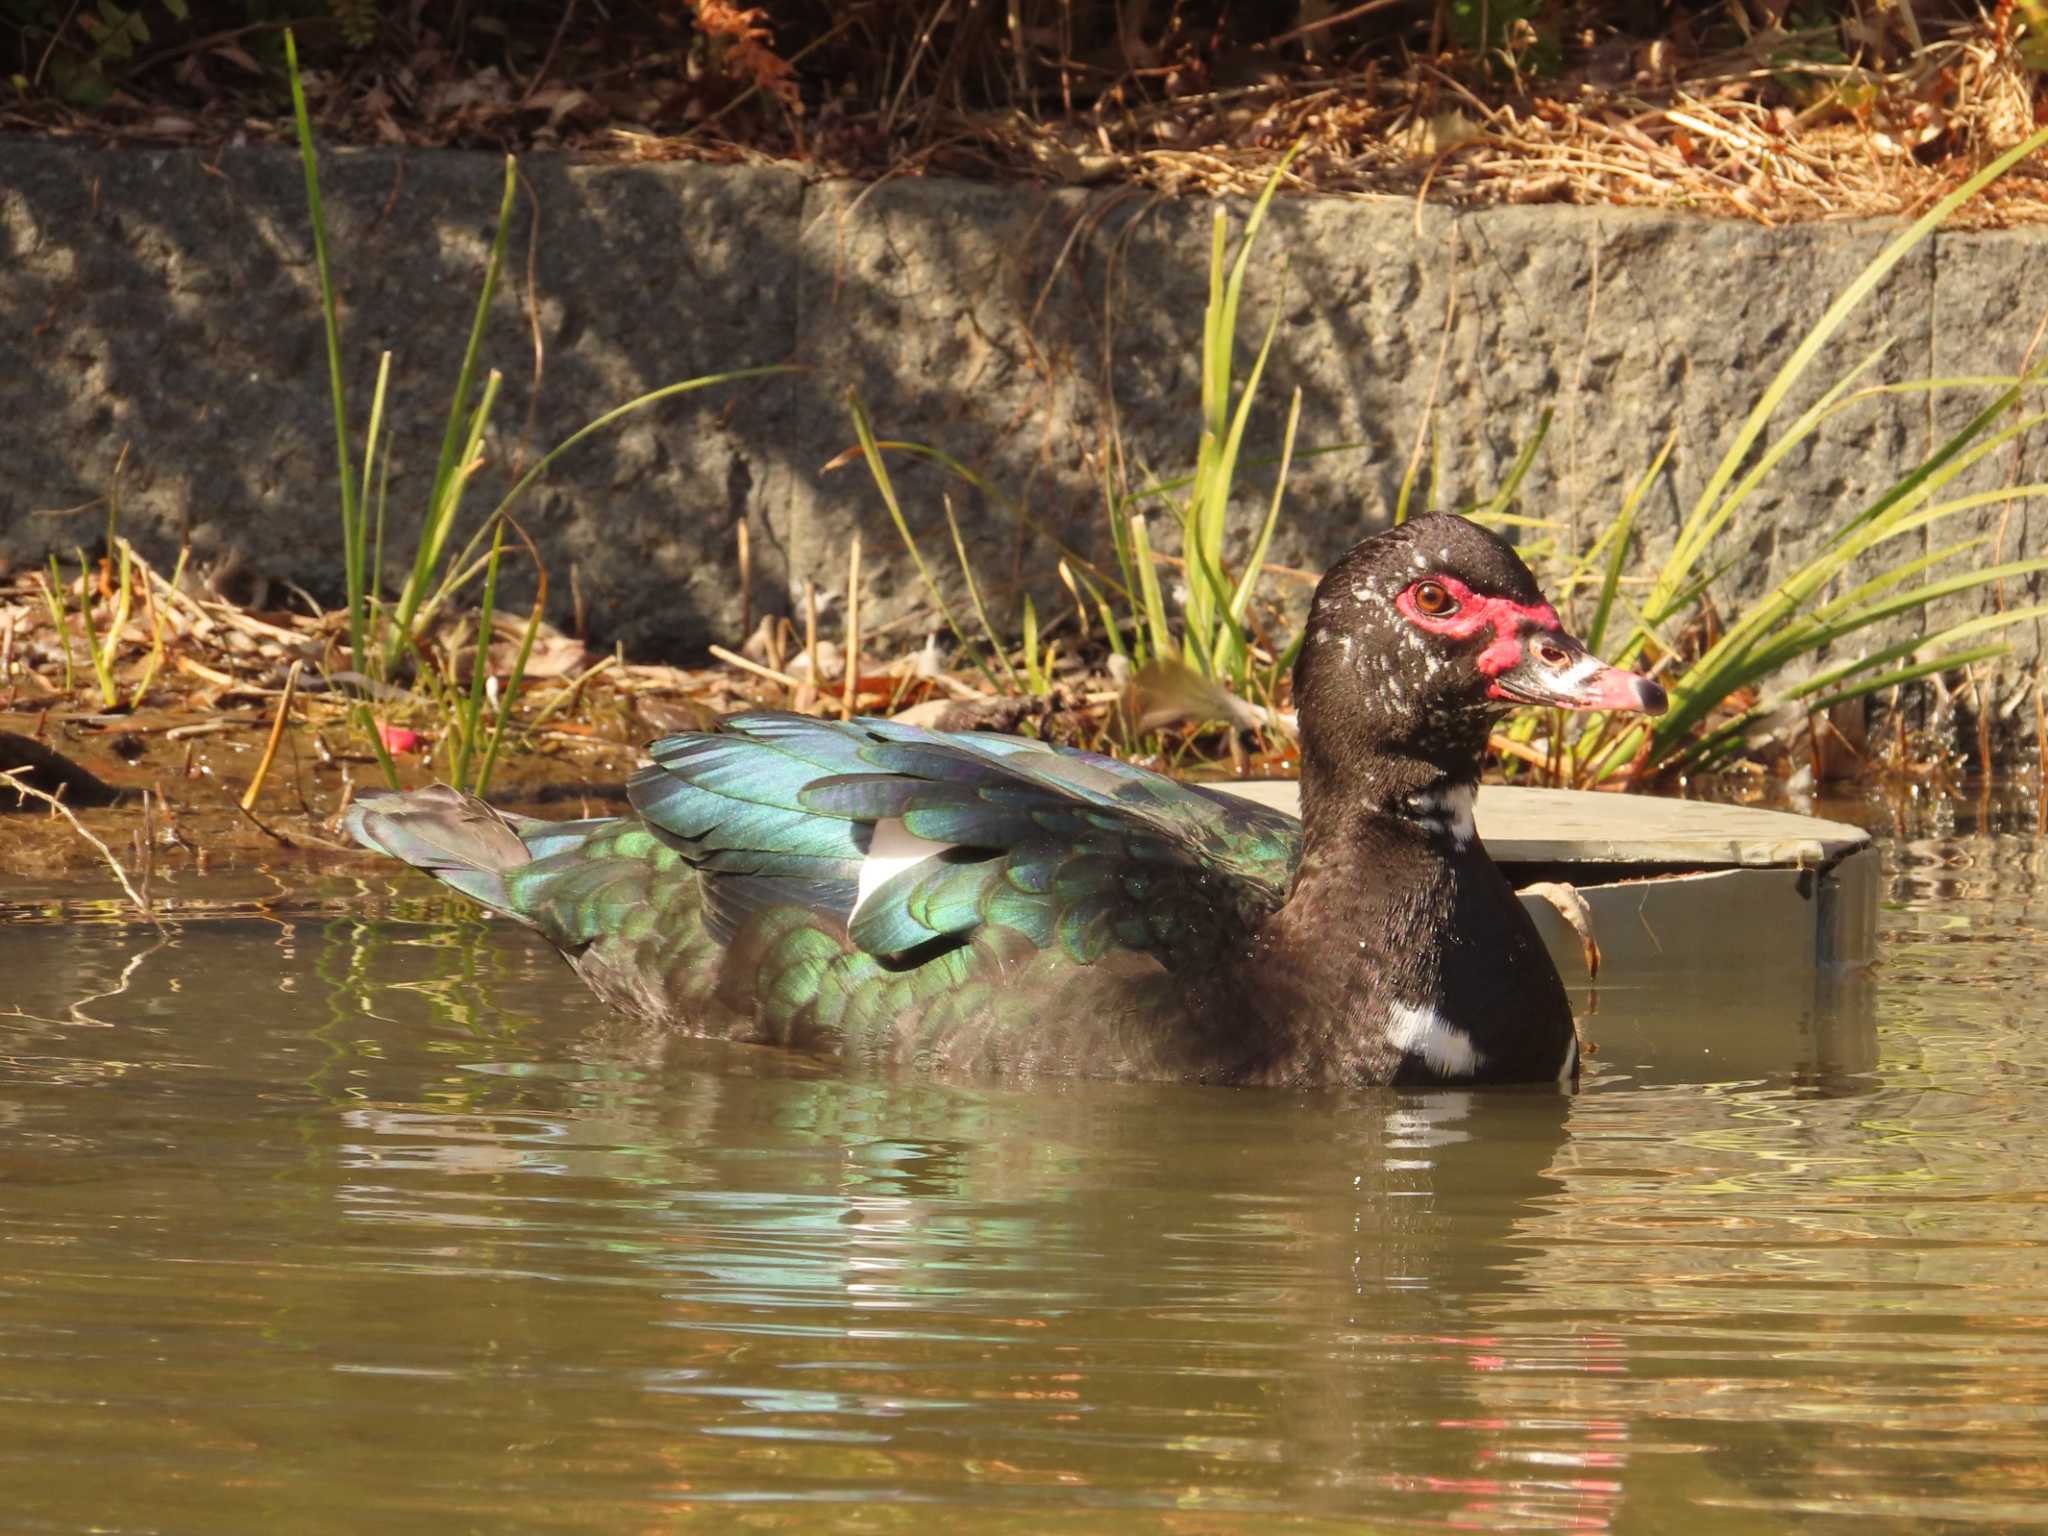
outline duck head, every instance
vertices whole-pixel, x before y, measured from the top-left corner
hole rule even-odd
[[[1604,664],[1566,630],[1511,545],[1457,515],[1433,514],[1412,519],[1356,544],[1318,584],[1293,679],[1301,719],[1304,799],[1327,787],[1364,803],[1409,793],[1437,781],[1475,782],[1491,725],[1518,704],[1660,715],[1667,705],[1664,690],[1643,676]]]

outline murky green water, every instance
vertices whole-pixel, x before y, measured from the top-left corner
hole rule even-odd
[[[653,1062],[523,933],[471,922],[354,921],[345,881],[265,918],[193,921],[164,936],[130,922],[41,921],[28,892],[0,922],[0,1530],[60,1532],[887,1531],[1904,1530],[2048,1524],[2048,941],[2035,929],[2042,847],[2024,835],[1894,840],[1882,969],[1865,985],[1814,995],[1754,983],[1706,999],[1608,989],[1591,1031],[1606,1047],[1583,1093],[1320,1095],[1079,1084],[1024,1092],[838,1080],[771,1053],[687,1045]]]

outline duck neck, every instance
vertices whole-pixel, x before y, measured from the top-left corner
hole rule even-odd
[[[1452,980],[1451,947],[1470,941],[1475,908],[1489,906],[1500,877],[1492,870],[1472,825],[1477,770],[1460,772],[1418,760],[1378,759],[1366,773],[1335,780],[1303,775],[1304,848],[1287,900],[1265,923],[1250,953],[1246,1005],[1262,1022],[1262,1052],[1301,1076],[1342,1081],[1382,1081],[1398,1064],[1389,1057],[1389,1030],[1401,1017],[1430,1018],[1442,1010]]]
[[[1476,776],[1461,776],[1416,764],[1378,776],[1373,785],[1334,790],[1303,780],[1303,850],[1287,900],[1276,918],[1283,931],[1298,928],[1319,935],[1318,950],[1347,969],[1365,968],[1383,972],[1390,957],[1415,957],[1428,972],[1445,940],[1460,866],[1484,855],[1475,829]],[[1343,935],[1349,942],[1328,944],[1332,935]]]
[[[1344,866],[1361,857],[1383,856],[1388,838],[1404,840],[1406,834],[1420,834],[1428,851],[1447,858],[1478,847],[1473,812],[1477,792],[1478,762],[1443,763],[1424,756],[1379,756],[1334,767],[1309,754],[1304,759],[1300,789],[1304,842],[1303,871],[1312,864]]]
[[[1286,902],[1268,923],[1264,934],[1273,966],[1320,978],[1307,1011],[1319,1015],[1346,1013],[1390,992],[1412,1003],[1432,994],[1456,904],[1460,866],[1483,856],[1472,822],[1476,775],[1451,774],[1434,765],[1388,760],[1374,765],[1376,772],[1344,784],[1304,776],[1302,784],[1303,849]]]
[[[1550,1076],[1575,1058],[1570,1004],[1535,926],[1471,827],[1476,762],[1468,768],[1388,759],[1350,782],[1304,778],[1304,850],[1288,899],[1261,929],[1249,953],[1243,1014],[1257,1021],[1256,1061],[1273,1081],[1386,1082],[1414,1072],[1420,1079],[1482,1077],[1519,1081]]]

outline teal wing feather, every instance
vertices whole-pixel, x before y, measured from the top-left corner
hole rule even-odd
[[[1299,824],[1278,812],[1093,754],[1011,737],[933,732],[883,721],[826,722],[798,716],[750,715],[728,721],[721,733],[664,740],[629,790],[636,812],[704,873],[707,919],[732,932],[735,919],[773,906],[798,904],[844,919],[859,949],[892,959],[995,925],[1016,930],[1041,949],[1060,947],[1073,962],[1091,963],[1113,947],[1147,953],[1176,970],[1206,965],[1282,901],[1299,849]],[[915,837],[949,848],[895,875],[857,904],[861,860],[871,849],[878,824],[894,821]]]
[[[733,717],[714,732],[665,738],[628,784],[631,817],[566,825],[504,818],[526,847],[529,862],[493,873],[494,904],[535,925],[569,952],[600,993],[632,1011],[691,1031],[840,1051],[870,1061],[1016,1069],[1019,1065],[1154,1075],[1169,1067],[1188,989],[1282,902],[1299,852],[1299,823],[1277,812],[1092,754],[1012,737],[931,732],[888,722],[761,713]],[[886,823],[946,849],[911,862],[862,894],[863,866]]]

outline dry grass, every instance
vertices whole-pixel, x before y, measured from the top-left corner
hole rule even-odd
[[[1092,8],[1011,5],[1012,30],[908,0],[848,8],[829,24],[791,4],[748,10],[701,0],[695,35],[676,21],[626,47],[618,36],[552,35],[532,71],[486,65],[428,32],[387,37],[380,51],[328,50],[306,80],[320,135],[330,142],[566,149],[589,159],[797,162],[811,171],[860,177],[951,174],[1051,183],[1130,185],[1170,193],[1254,193],[1297,139],[1308,145],[1285,179],[1290,191],[1429,199],[1461,204],[1558,202],[1679,208],[1764,222],[1915,214],[2028,130],[2046,106],[2040,17],[2010,3],[1948,27],[1901,6],[1878,31],[1848,10],[1831,25],[1798,32],[1733,5],[1749,35],[1715,52],[1698,40],[1728,32],[1673,12],[1671,36],[1646,40],[1587,25],[1542,76],[1507,49],[1462,53],[1369,5],[1235,47],[1193,36],[1077,36],[1053,23]],[[290,117],[247,69],[222,67],[216,52],[252,65],[240,34],[221,48],[186,51],[175,74],[143,74],[90,113],[33,90],[0,109],[0,128],[157,143],[289,138]],[[2048,220],[2048,166],[2020,170],[1971,208],[1967,222],[1994,226]]]
[[[2032,131],[2039,77],[2027,67],[2009,30],[1984,22],[1931,45],[1894,70],[1805,63],[1815,99],[1798,111],[1761,88],[1780,74],[1768,61],[1788,35],[1761,36],[1741,54],[1706,60],[1683,77],[1655,78],[1646,68],[1625,83],[1552,91],[1533,84],[1520,99],[1490,100],[1452,70],[1418,60],[1403,77],[1362,76],[1319,86],[1290,82],[1151,104],[1089,131],[1012,114],[959,115],[944,120],[950,134],[924,157],[928,167],[1074,182],[1121,182],[1173,193],[1255,195],[1289,143],[1307,145],[1286,179],[1289,190],[1322,194],[1396,195],[1465,204],[1554,202],[1677,208],[1762,222],[1917,214],[1975,168]],[[1958,224],[1993,226],[2048,220],[2048,164],[2021,168],[1968,210]]]
[[[103,561],[49,603],[42,572],[0,584],[0,756],[22,767],[0,776],[0,811],[32,798],[64,818],[65,838],[40,835],[41,817],[0,816],[0,837],[17,867],[75,868],[88,853],[127,878],[93,827],[134,846],[138,908],[150,912],[150,874],[245,861],[320,860],[348,850],[335,841],[336,819],[359,785],[379,782],[376,759],[351,724],[342,619],[303,600],[296,611],[250,611],[185,580],[166,578],[130,550],[132,618],[119,630],[118,564]],[[916,629],[896,624],[864,638],[857,668],[846,668],[847,636],[797,632],[786,618],[763,618],[740,649],[717,648],[712,666],[632,665],[619,656],[593,656],[571,637],[550,630],[536,649],[539,673],[521,696],[496,802],[599,814],[618,803],[618,788],[652,736],[710,727],[721,715],[762,706],[837,717],[849,707],[939,729],[1024,731],[1175,772],[1291,776],[1296,765],[1284,682],[1272,710],[1225,728],[1196,678],[1155,668],[1134,676],[1099,644],[1080,640],[1074,613],[1046,627],[1064,633],[1042,693],[991,687],[985,667],[943,666],[934,647],[907,648]],[[1827,723],[1844,750],[1826,754],[1794,733],[1773,750],[1752,754],[1716,783],[1720,796],[1768,799],[1812,762],[1815,776],[1924,788],[1956,784],[1968,766],[1950,747],[1946,720],[1911,734],[1898,714],[1866,731],[1861,707]],[[444,777],[441,736],[428,703],[386,688],[373,704],[408,785]],[[83,650],[97,636],[122,700],[107,709]],[[1496,734],[1498,764],[1545,765],[1525,743]],[[435,637],[434,645],[464,645],[460,621]],[[48,773],[43,749],[58,754],[72,775]],[[71,776],[101,793],[69,795]],[[67,800],[101,805],[74,817]]]
[[[199,817],[210,841],[259,838],[284,848],[325,848],[333,817],[360,785],[378,781],[377,759],[350,716],[367,696],[380,734],[409,784],[445,776],[446,722],[430,699],[347,672],[345,616],[296,593],[293,608],[252,610],[211,591],[180,566],[168,577],[122,540],[119,555],[57,577],[37,570],[0,583],[0,728],[74,760],[127,796],[152,791],[171,829]],[[535,645],[515,710],[502,799],[515,802],[619,782],[650,737],[707,726],[724,714],[761,706],[826,715],[886,713],[940,729],[1030,729],[1062,742],[1126,750],[1139,739],[1131,724],[1150,708],[1107,663],[1106,647],[1068,645],[1042,693],[997,692],[968,657],[948,668],[911,624],[872,630],[855,646],[847,633],[799,636],[788,618],[769,618],[702,668],[635,664],[547,627]],[[1198,720],[1148,719],[1144,744],[1154,763],[1189,766],[1245,748]],[[449,620],[428,637],[426,664],[466,676],[479,659],[473,616]],[[503,678],[524,628],[508,621],[482,655],[491,673]],[[1285,742],[1276,742],[1258,765],[1273,772],[1289,767]],[[1047,632],[1073,627],[1071,613]]]

